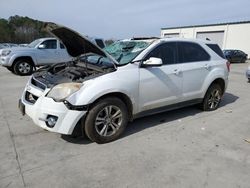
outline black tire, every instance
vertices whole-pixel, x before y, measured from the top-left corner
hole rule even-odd
[[[17,61],[16,61],[13,68],[15,74],[22,76],[29,75],[31,75],[33,73],[34,67],[32,62],[28,59],[21,59]]]
[[[90,140],[100,144],[107,143],[115,140],[119,138],[124,131],[127,125],[128,121],[128,113],[126,105],[118,98],[114,97],[109,97],[111,98],[105,98],[97,102],[90,110],[86,118],[84,128],[85,128],[85,132],[87,136]]]
[[[208,89],[206,93],[202,103],[201,104],[201,109],[204,111],[212,111],[217,109],[218,108],[221,101],[222,93],[222,89],[220,85],[216,84],[212,84]]]
[[[14,72],[12,65],[11,67],[6,67],[10,72]]]
[[[245,63],[246,62],[246,58],[242,58],[240,62],[241,63]]]

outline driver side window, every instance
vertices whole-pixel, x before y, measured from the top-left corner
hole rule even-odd
[[[174,64],[176,63],[177,51],[176,43],[174,42],[170,42],[162,44],[161,44],[154,49],[146,56],[146,60],[147,60],[151,57],[159,58],[162,59],[163,64],[165,65]]]
[[[45,48],[43,49],[56,49],[57,47],[57,41],[55,40],[47,40],[45,41],[41,44],[45,45]]]

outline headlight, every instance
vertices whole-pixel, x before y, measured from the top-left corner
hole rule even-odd
[[[11,50],[2,50],[2,51],[1,55],[4,56],[6,56],[10,54],[11,52]]]
[[[48,94],[47,97],[53,98],[56,101],[61,101],[65,99],[69,96],[77,91],[81,88],[82,84],[80,83],[65,83],[61,84],[54,86]]]

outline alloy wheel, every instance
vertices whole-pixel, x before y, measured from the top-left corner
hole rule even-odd
[[[218,89],[214,89],[211,93],[208,100],[208,106],[210,109],[214,109],[217,108],[218,104],[219,105],[221,98],[220,91]]]
[[[100,136],[106,137],[114,135],[119,129],[122,123],[122,113],[121,109],[116,106],[112,105],[111,105],[104,107],[97,115],[95,121],[95,128],[97,132]]]
[[[30,64],[26,62],[21,62],[18,67],[19,72],[23,74],[26,74],[30,72],[31,68]]]

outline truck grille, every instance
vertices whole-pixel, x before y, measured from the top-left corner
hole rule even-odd
[[[47,89],[46,88],[46,85],[45,85],[32,77],[31,82],[31,84],[43,90]]]

